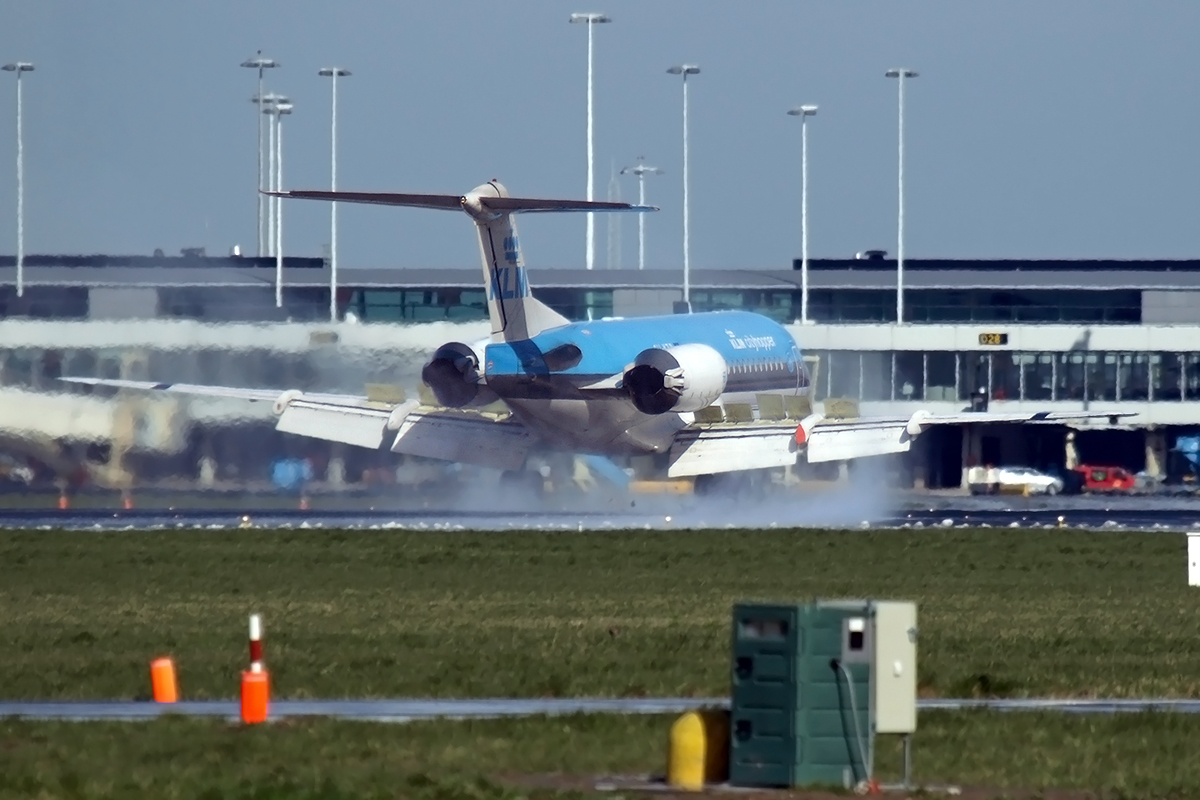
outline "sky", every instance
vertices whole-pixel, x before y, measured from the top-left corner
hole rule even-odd
[[[37,68],[24,76],[26,252],[145,254],[201,246],[222,255],[235,244],[252,255],[256,244],[256,73],[238,65],[259,50],[283,65],[267,74],[267,89],[292,97],[296,110],[284,123],[284,187],[329,188],[330,82],[317,69],[335,64],[353,71],[338,87],[338,184],[344,190],[461,193],[496,177],[516,196],[585,197],[586,26],[567,24],[571,11],[601,11],[614,20],[594,30],[596,198],[607,198],[611,173],[643,156],[666,174],[647,179],[647,201],[662,208],[646,218],[646,269],[679,269],[682,263],[682,84],[666,67],[688,61],[703,71],[689,79],[691,267],[787,270],[800,251],[800,124],[785,111],[804,102],[820,105],[809,127],[809,240],[811,257],[847,257],[869,247],[895,252],[897,212],[897,82],[883,76],[893,66],[919,70],[905,90],[905,253],[907,258],[1188,258],[1200,256],[1200,75],[1195,58],[1200,6],[1195,0],[1081,0],[981,2],[906,0],[720,2],[716,0],[365,2],[230,0],[170,4],[157,0],[42,0],[0,6],[0,62],[27,60]],[[479,263],[471,221],[456,213],[343,205],[339,212],[339,264],[344,268],[416,267],[465,268]],[[582,268],[585,256],[583,215],[531,215],[520,220],[524,257],[532,268]],[[16,251],[15,79],[0,72],[0,253]],[[329,208],[323,203],[291,201],[284,208],[285,253],[318,256],[329,240]],[[637,267],[637,219],[620,214],[620,247],[607,251],[609,215],[597,215],[595,267]],[[620,178],[622,199],[636,199],[637,183]]]

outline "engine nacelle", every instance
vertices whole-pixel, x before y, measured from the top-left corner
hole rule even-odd
[[[421,375],[422,379],[432,390],[439,403],[447,407],[460,408],[470,404],[479,395],[479,357],[470,346],[459,342],[450,342],[439,347],[430,362],[423,367]]]
[[[678,345],[663,349],[653,348],[642,351],[623,375],[623,385],[635,406],[642,413],[656,415],[670,411],[681,412],[697,411],[710,405],[725,391],[729,368],[720,353],[708,345],[692,343]]]

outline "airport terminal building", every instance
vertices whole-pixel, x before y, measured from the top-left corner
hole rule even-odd
[[[1051,469],[1083,463],[1118,465],[1160,476],[1178,476],[1183,464],[1171,455],[1177,436],[1200,432],[1200,260],[1123,261],[905,260],[904,322],[897,323],[896,262],[883,257],[809,261],[809,322],[801,323],[801,271],[695,270],[691,275],[693,309],[738,309],[757,311],[786,324],[812,364],[815,400],[852,400],[863,414],[901,414],[917,410],[1094,410],[1135,413],[1133,418],[1076,426],[966,426],[931,430],[901,462],[906,480],[933,487],[958,486],[966,469],[976,464],[1022,464]],[[57,373],[216,383],[236,373],[251,384],[352,389],[354,381],[387,380],[392,343],[404,340],[403,378],[416,374],[423,346],[433,350],[443,332],[486,335],[486,302],[478,270],[343,270],[335,304],[339,322],[330,323],[329,267],[321,259],[285,258],[281,308],[276,306],[274,259],[208,257],[195,252],[180,256],[26,257],[24,296],[16,296],[14,259],[0,257],[0,391],[55,393]],[[535,295],[571,319],[672,313],[681,296],[681,276],[673,270],[529,270]],[[348,359],[330,353],[340,339],[374,355]],[[122,327],[131,339],[124,345],[112,325],[134,319],[147,324]],[[343,386],[323,385],[333,371]],[[185,347],[178,336],[185,329],[194,339]],[[413,332],[428,329],[427,343]]]

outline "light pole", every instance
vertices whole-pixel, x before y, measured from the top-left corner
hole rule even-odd
[[[320,69],[318,75],[331,78],[331,192],[336,192],[337,164],[337,85],[339,77],[346,77],[352,74],[349,70],[338,67],[329,67]],[[330,322],[337,322],[337,302],[336,298],[338,269],[337,254],[337,201],[331,204],[330,279]]]
[[[257,165],[258,173],[257,214],[258,218],[257,249],[257,255],[262,257],[264,249],[264,238],[263,213],[264,209],[263,180],[263,145],[262,114],[258,118],[258,158]],[[278,67],[279,63],[271,59],[263,57],[260,49],[254,58],[245,60],[240,66],[246,68],[258,69],[258,89],[254,102],[263,97],[263,84],[264,70]]]
[[[276,105],[289,102],[286,96],[274,93],[268,93],[264,95],[257,95],[251,98],[251,102],[256,103],[262,115],[267,117],[267,132],[266,191],[276,191],[275,181],[275,165],[276,153],[274,115]],[[265,200],[267,219],[263,228],[263,251],[260,255],[273,256],[274,252],[275,232],[274,234],[276,199],[267,195]],[[260,198],[264,196],[260,193]]]
[[[903,187],[904,165],[904,85],[906,79],[918,77],[919,73],[914,70],[904,68],[890,69],[885,73],[886,77],[898,79],[898,218],[897,241],[897,323],[902,324],[904,320],[903,272],[904,266],[904,191]]]
[[[609,17],[601,13],[572,13],[568,21],[573,24],[586,24],[588,36],[587,75],[587,175],[586,199],[592,202],[594,191],[593,111],[593,25],[612,22]],[[586,216],[586,269],[591,270],[594,265],[594,213],[589,211]]]
[[[808,276],[808,249],[807,204],[808,168],[807,153],[807,118],[816,114],[818,109],[817,105],[803,105],[787,111],[789,115],[801,117],[801,213],[801,322],[806,325],[809,321],[808,314],[809,289]]]
[[[668,68],[667,73],[675,75],[682,75],[683,83],[683,235],[684,239],[683,264],[684,269],[683,290],[683,301],[689,314],[691,310],[690,301],[689,229],[689,207],[688,182],[689,178],[688,163],[688,101],[687,78],[689,74],[697,74],[701,71],[698,66],[690,64],[682,64]]]
[[[18,297],[23,297],[23,261],[24,253],[23,230],[23,159],[22,112],[22,73],[35,70],[31,62],[15,62],[2,66],[3,71],[15,72],[16,78],[16,152],[17,206],[17,234],[16,277],[17,293]]]
[[[639,184],[639,205],[645,206],[645,186],[644,182],[646,174],[657,175],[663,174],[663,170],[656,167],[645,165],[643,156],[639,156],[637,165],[633,167],[626,167],[621,170],[621,174],[631,173],[637,176]],[[639,257],[638,266],[639,270],[644,270],[644,233],[645,213],[638,215],[639,226],[638,237]]]
[[[283,116],[292,113],[293,105],[289,102],[276,102],[273,107],[275,130],[275,192],[282,192],[283,156],[283,145],[282,141],[283,129],[282,122]],[[274,230],[275,240],[276,280],[276,308],[282,308],[283,255],[282,244],[282,207],[281,198],[275,196],[275,226]]]

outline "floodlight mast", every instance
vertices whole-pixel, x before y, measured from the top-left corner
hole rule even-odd
[[[587,66],[587,90],[586,95],[587,117],[586,143],[587,151],[587,171],[586,198],[590,203],[594,198],[594,157],[593,134],[593,25],[611,22],[611,18],[602,13],[588,12],[571,14],[568,21],[573,24],[586,24],[588,33]],[[586,269],[591,270],[594,266],[594,213],[589,211],[586,215]]]
[[[35,67],[31,62],[13,62],[0,67],[3,71],[14,72],[16,77],[16,171],[17,193],[17,233],[16,278],[17,297],[22,297],[24,288],[23,271],[24,249],[23,204],[23,132],[22,73],[34,71]]]
[[[633,174],[637,176],[639,184],[639,205],[645,206],[645,178],[646,174],[657,175],[663,174],[663,170],[656,167],[644,165],[644,156],[639,156],[637,165],[633,167],[626,167],[621,170],[621,174]],[[639,270],[644,270],[644,236],[645,214],[638,214],[639,228],[638,235],[639,257],[638,266]]]
[[[799,116],[801,120],[801,280],[802,287],[801,296],[801,321],[803,325],[809,323],[808,310],[809,300],[807,202],[808,168],[807,151],[807,118],[816,115],[819,106],[813,105],[802,105],[786,112],[792,116]]]
[[[264,254],[265,234],[263,215],[265,198],[263,194],[263,144],[262,115],[258,114],[258,123],[257,151],[258,157],[257,165],[258,173],[257,213],[258,219],[257,254],[260,258]],[[258,102],[257,98],[263,98],[263,86],[264,70],[279,67],[279,63],[272,59],[261,56],[263,51],[259,50],[254,57],[243,62],[240,66],[244,68],[258,69],[258,90],[254,102]]]
[[[674,75],[682,75],[683,89],[683,233],[684,243],[683,266],[683,302],[689,314],[691,310],[690,299],[689,222],[689,203],[688,136],[688,100],[687,79],[688,75],[699,74],[700,69],[697,65],[689,64],[680,64],[668,68],[667,73]]]
[[[276,143],[275,139],[276,129],[274,124],[275,106],[282,103],[288,103],[289,99],[284,94],[268,93],[264,95],[257,95],[250,100],[259,106],[262,115],[267,117],[267,136],[266,189],[269,193],[278,189],[275,183]],[[264,226],[264,256],[274,256],[276,210],[278,198],[268,196],[266,200],[267,219]]]
[[[919,73],[915,70],[904,68],[897,68],[886,71],[885,77],[896,78],[898,82],[898,210],[897,243],[897,324],[903,324],[904,320],[904,157],[904,86],[906,79],[918,77]]]
[[[352,74],[349,70],[338,67],[330,67],[319,70],[318,75],[331,78],[331,192],[337,191],[337,85],[339,77],[346,77]],[[330,322],[337,322],[337,294],[338,272],[337,249],[337,201],[332,201],[331,206],[330,262]]]
[[[275,137],[274,192],[282,192],[283,157],[282,138],[283,132],[282,117],[292,113],[293,104],[287,101],[274,103],[270,112],[274,119]],[[276,307],[281,309],[283,304],[282,291],[283,278],[282,219],[282,205],[280,197],[276,196],[272,198],[275,204],[274,251],[276,263],[276,281],[275,285]]]

